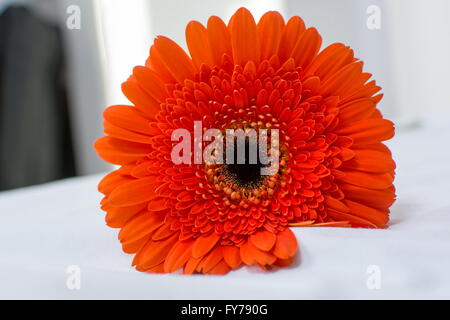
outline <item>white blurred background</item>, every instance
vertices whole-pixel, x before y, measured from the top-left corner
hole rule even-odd
[[[323,38],[325,45],[335,42],[342,42],[353,47],[356,56],[365,62],[365,68],[382,87],[385,95],[380,107],[385,115],[396,122],[398,130],[406,130],[420,123],[421,119],[431,114],[439,115],[445,110],[449,116],[450,107],[446,95],[450,88],[450,18],[450,1],[445,0],[276,0],[37,0],[0,0],[0,12],[12,5],[26,5],[40,18],[61,28],[67,65],[68,94],[76,172],[79,176],[107,170],[107,165],[97,157],[92,147],[93,141],[102,135],[102,111],[108,105],[128,102],[120,91],[120,84],[127,79],[135,65],[144,65],[153,38],[157,35],[167,35],[185,48],[184,27],[191,19],[205,23],[210,15],[217,15],[226,20],[240,7],[244,6],[251,10],[256,19],[269,10],[279,10],[287,20],[294,15],[302,16],[307,26],[316,26]],[[81,29],[68,29],[67,22],[74,4],[80,9]],[[366,22],[379,8],[380,28],[370,29]]]

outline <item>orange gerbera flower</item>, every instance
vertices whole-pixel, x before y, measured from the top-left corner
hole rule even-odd
[[[289,265],[297,251],[297,242],[289,226],[327,226],[385,228],[395,195],[393,183],[395,166],[389,150],[382,142],[394,136],[393,122],[383,118],[376,105],[383,98],[375,81],[369,81],[371,75],[362,71],[363,63],[355,58],[351,49],[340,43],[335,43],[320,51],[321,37],[315,28],[306,28],[300,16],[293,17],[286,23],[278,12],[267,12],[257,24],[249,11],[241,7],[233,16],[227,26],[219,17],[210,17],[206,27],[195,21],[188,23],[186,34],[190,57],[172,40],[161,36],[156,38],[145,66],[135,67],[132,75],[123,85],[122,90],[134,106],[117,105],[106,108],[104,127],[107,136],[96,141],[95,147],[101,158],[121,167],[104,177],[98,188],[105,196],[102,202],[107,224],[114,228],[121,228],[119,238],[125,252],[136,254],[133,263],[140,272],[173,272],[182,268],[186,274],[197,273],[223,274],[242,265],[258,265],[264,268]],[[175,164],[171,161],[172,131],[182,127],[192,132],[194,121],[202,121],[203,128],[278,128],[280,143],[280,168],[274,176],[260,176],[250,164],[235,165]]]

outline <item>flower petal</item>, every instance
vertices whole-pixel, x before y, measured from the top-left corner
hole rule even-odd
[[[327,79],[321,86],[320,91],[324,96],[338,96],[343,97],[351,91],[351,89],[360,84],[357,80],[362,71],[362,62],[355,62],[348,65],[341,69],[332,76]]]
[[[133,70],[133,74],[136,80],[139,84],[141,88],[142,88],[154,99],[158,102],[162,102],[169,96],[164,86],[164,82],[161,79],[156,72],[146,67],[140,66],[136,66]]]
[[[146,144],[151,144],[151,138],[148,136],[133,132],[114,125],[108,122],[109,121],[104,121],[104,133],[110,136],[111,137],[127,141]]]
[[[122,184],[115,189],[111,194],[108,200],[108,204],[112,206],[120,207],[129,206],[149,201],[156,198],[155,189],[156,178],[154,176],[138,179]]]
[[[265,251],[270,251],[273,247],[275,244],[277,238],[275,234],[267,230],[262,230],[250,236],[250,241],[259,249]]]
[[[297,66],[304,68],[306,68],[317,54],[320,48],[322,41],[321,37],[315,28],[310,28],[303,32],[292,51],[290,57],[294,59]]]
[[[327,195],[324,196],[325,200],[325,205],[326,203],[327,207],[332,209],[336,211],[343,212],[349,212],[350,210],[344,203],[339,200],[334,198]]]
[[[347,199],[345,202],[350,209],[353,215],[360,217],[367,220],[371,222],[379,227],[384,228],[389,219],[389,210],[384,210],[373,208],[369,206],[353,201]]]
[[[197,238],[193,246],[192,251],[192,255],[194,258],[198,258],[203,256],[209,252],[216,244],[219,240],[220,238],[216,233],[212,233],[211,235],[204,237],[206,236],[201,236]]]
[[[253,61],[258,64],[260,60],[260,48],[256,25],[252,15],[246,8],[240,8],[233,16],[230,20],[230,24],[229,27],[231,35],[231,39],[233,58],[235,64],[245,65],[249,61]]]
[[[342,168],[346,168],[361,171],[380,173],[391,172],[395,170],[396,166],[395,162],[390,155],[383,152],[378,151],[369,149],[354,149],[354,157],[350,160],[343,163]]]
[[[155,39],[154,43],[154,47],[162,61],[162,62],[170,74],[180,83],[184,83],[184,80],[189,79],[193,79],[195,74],[195,69],[193,63],[189,57],[180,46],[170,39],[162,36],[160,36]]]
[[[235,269],[241,265],[242,261],[240,257],[240,252],[239,248],[233,245],[229,246],[223,246],[222,249],[223,256],[226,263],[233,269]]]
[[[118,237],[121,242],[132,242],[139,239],[149,235],[158,228],[164,223],[164,216],[147,212],[142,212],[134,217],[128,221],[124,227],[120,231]]]
[[[347,171],[341,171],[345,174],[341,175],[335,176],[338,180],[351,184],[372,189],[384,189],[389,188],[392,184],[394,178],[392,174],[388,173],[369,173],[365,172],[355,171],[345,170]]]
[[[353,226],[360,226],[365,227],[376,228],[377,226],[371,222],[363,218],[353,215],[350,211],[349,213],[345,213],[329,209],[328,208],[327,212],[328,216],[339,221],[347,221]]]
[[[124,165],[136,161],[145,157],[150,151],[148,145],[132,142],[117,139],[106,136],[98,139],[95,143],[94,146],[99,156],[104,160],[110,163],[120,165]]]
[[[214,66],[214,60],[212,55],[207,32],[206,28],[200,23],[196,21],[191,21],[186,28],[186,40],[189,51],[193,61],[194,65],[199,69],[202,64],[206,64],[210,66]]]
[[[132,254],[137,252],[146,244],[149,239],[149,236],[147,235],[143,237],[133,241],[124,241],[120,244],[122,244],[122,249],[125,253]]]
[[[305,76],[309,76],[314,75],[319,77],[323,82],[325,81],[339,70],[350,63],[354,62],[353,50],[346,46],[341,43],[335,43],[330,45],[323,50],[316,56],[308,67],[305,71]]]
[[[123,207],[112,207],[105,209],[107,212],[105,219],[107,225],[113,228],[121,228],[133,217],[138,213],[144,210],[146,206],[144,202],[144,204],[139,204],[131,206]]]
[[[177,82],[177,81],[169,70],[160,54],[157,49],[155,45],[152,45],[150,49],[150,57],[147,59],[146,63],[146,67],[156,72],[159,77],[167,84],[173,83]]]
[[[339,115],[340,121],[340,127],[345,126],[361,120],[368,119],[372,115],[375,110],[376,104],[369,98],[363,98],[365,99],[360,99],[353,101],[341,106]]]
[[[394,133],[394,125],[391,121],[384,119],[364,119],[366,120],[361,120],[354,123],[338,130],[335,132],[338,134],[347,136],[353,139],[354,144],[373,143],[387,140],[393,137]]]
[[[152,234],[152,240],[158,241],[161,240],[165,239],[172,235],[175,231],[172,230],[171,224],[167,223],[166,223],[162,225]],[[154,213],[152,214],[159,215],[157,214],[163,215],[165,214],[158,213]]]
[[[297,250],[297,241],[292,231],[287,227],[285,230],[277,234],[277,240],[274,247],[272,251],[273,254],[280,259],[288,259],[294,256]]]
[[[383,209],[388,208],[392,205],[395,200],[395,193],[390,189],[379,190],[371,189],[350,184],[342,183],[339,185],[345,195],[345,198],[364,204],[371,207],[379,208]]]
[[[246,241],[248,242],[241,246],[240,251],[241,258],[244,263],[248,265],[258,264],[262,266],[271,265],[278,259],[271,253],[259,250],[251,241]]]
[[[219,246],[217,246],[208,253],[197,267],[196,271],[200,272],[207,273],[213,269],[219,262],[223,260],[222,248]]]
[[[196,258],[192,257],[191,257],[185,265],[183,273],[186,274],[193,274],[200,263],[202,261],[203,257]]]
[[[208,42],[209,40],[211,52],[215,66],[221,64],[223,55],[226,54],[231,57],[232,53],[231,44],[231,38],[228,29],[223,21],[219,17],[213,16],[209,18],[207,26]]]
[[[153,131],[150,127],[150,121],[143,116],[136,108],[130,106],[120,105],[115,105],[105,109],[103,113],[104,118],[109,122],[114,125],[125,129],[144,134],[151,135]]]
[[[191,256],[193,241],[178,241],[172,248],[168,254],[165,260],[164,265],[164,272],[171,273],[179,269],[185,265]]]
[[[278,53],[281,62],[286,61],[291,55],[292,51],[299,39],[302,35],[306,29],[305,25],[302,19],[298,16],[294,16],[289,19],[284,30],[280,43]]]
[[[167,255],[178,240],[178,234],[176,233],[170,237],[160,241],[149,240],[145,246],[141,249],[135,257],[134,264],[142,270],[146,271],[151,268],[156,266],[164,262],[167,256]]]
[[[151,96],[141,87],[137,81],[132,78],[122,84],[122,91],[127,98],[136,106],[136,108],[147,116],[153,119],[160,109],[159,102]]]
[[[284,28],[284,19],[278,12],[274,11],[269,11],[262,16],[258,23],[257,27],[259,36],[259,40],[261,47],[261,60],[270,59],[272,55],[277,54]]]
[[[230,268],[226,262],[222,260],[216,266],[211,269],[208,273],[214,275],[223,275],[227,274],[230,270]]]
[[[109,195],[118,185],[134,180],[129,176],[127,176],[122,174],[117,170],[114,171],[106,175],[100,182],[98,186],[98,191],[106,195]]]

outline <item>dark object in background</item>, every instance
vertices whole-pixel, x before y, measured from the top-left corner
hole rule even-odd
[[[14,6],[5,10],[0,17],[0,190],[9,189],[42,183],[75,175],[75,170],[67,101],[63,73],[63,52],[61,35],[57,27],[51,26],[40,20],[28,9]]]

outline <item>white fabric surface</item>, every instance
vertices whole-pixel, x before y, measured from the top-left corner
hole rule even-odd
[[[433,299],[450,298],[450,150],[450,121],[444,117],[426,121],[420,128],[400,132],[390,144],[398,166],[396,182],[399,197],[392,210],[390,228],[385,230],[334,228],[294,228],[300,250],[296,264],[267,274],[255,268],[243,268],[224,276],[210,276],[156,275],[141,273],[130,267],[132,256],[123,253],[117,238],[117,230],[107,227],[104,222],[104,214],[99,208],[100,194],[95,190],[101,175],[73,179],[0,193],[1,230],[0,235],[0,299],[242,299],[371,299],[416,298]],[[79,265],[81,272],[81,290],[68,290],[66,268],[71,265]],[[381,270],[381,289],[371,291],[366,284],[369,276],[367,267],[376,264]]]

